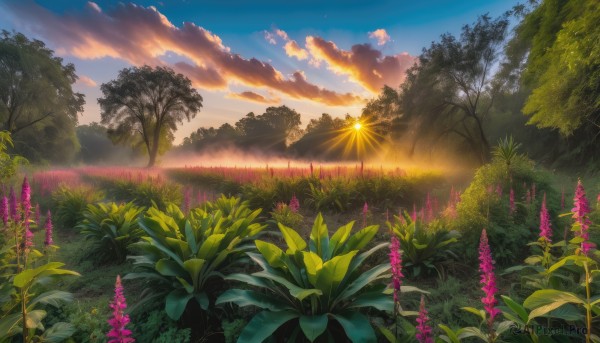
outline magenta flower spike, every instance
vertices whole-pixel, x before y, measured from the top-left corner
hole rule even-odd
[[[544,239],[547,243],[551,244],[552,233],[550,220],[548,211],[546,205],[546,195],[544,192],[544,195],[540,213],[540,238]]]
[[[44,245],[47,247],[53,244],[53,240],[52,235],[53,237],[53,226],[51,216],[51,212],[49,209],[46,216],[45,227],[45,238]]]
[[[118,275],[116,280],[114,301],[109,305],[113,312],[112,318],[108,322],[112,328],[108,333],[107,336],[109,338],[108,343],[128,343],[135,342],[135,339],[131,338],[131,331],[125,328],[130,321],[129,316],[123,313],[127,306],[125,298],[123,294],[123,289],[120,276]]]
[[[24,177],[24,180],[22,185],[21,198],[21,208],[24,214],[24,218],[25,220],[29,219],[29,217],[31,206],[31,190],[27,177]],[[26,225],[28,225],[27,222]]]
[[[581,251],[587,256],[588,251],[592,248],[593,244],[589,242],[589,227],[591,223],[587,215],[590,211],[589,203],[586,196],[582,183],[579,179],[574,198],[574,208],[572,209],[573,217],[580,227],[579,236],[584,240],[581,244]]]
[[[419,343],[433,343],[432,333],[432,329],[427,323],[429,319],[428,316],[428,312],[425,307],[425,302],[424,297],[422,294],[421,299],[419,313],[417,320],[416,318],[417,323],[416,330],[417,328],[416,338]]]
[[[300,206],[299,201],[295,195],[296,194],[293,194],[291,200],[290,198],[289,206],[291,211],[295,213],[299,211]]]
[[[0,202],[0,214],[2,215],[2,219],[3,223],[5,226],[8,224],[9,216],[9,206],[8,199],[5,197],[7,196],[3,196]]]
[[[489,314],[488,325],[492,329],[494,319],[500,312],[500,310],[496,308],[497,302],[495,296],[498,290],[496,284],[494,269],[494,261],[493,261],[487,235],[487,231],[483,229],[480,240],[479,251],[479,255],[481,278],[480,282],[483,286],[482,289],[486,296],[482,299],[485,311]]]
[[[397,237],[393,233],[391,239],[390,251],[389,255],[392,274],[392,279],[394,290],[394,302],[398,302],[398,294],[400,290],[402,279],[404,275],[402,273],[402,258],[400,248],[400,243]]]

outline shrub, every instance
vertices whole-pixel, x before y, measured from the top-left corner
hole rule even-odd
[[[207,210],[199,208],[193,209],[186,218],[178,207],[172,204],[168,206],[165,212],[153,207],[148,210],[144,217],[140,219],[140,225],[146,235],[143,241],[134,245],[142,254],[133,257],[137,272],[126,275],[126,279],[139,278],[146,279],[149,285],[147,301],[156,298],[165,299],[165,309],[170,318],[176,320],[180,318],[191,301],[196,302],[202,310],[208,311],[212,295],[222,286],[221,276],[231,265],[241,261],[246,256],[242,253],[247,247],[243,245],[263,230],[264,226],[254,222],[261,210],[251,211],[246,203],[242,203],[238,198],[222,199],[215,204],[208,204],[207,208],[221,207],[227,209]]]
[[[132,202],[118,205],[116,203],[88,205],[87,209],[83,214],[84,220],[77,226],[86,237],[86,239],[94,241],[94,245],[90,253],[94,258],[97,263],[108,263],[112,262],[118,264],[124,262],[127,254],[129,245],[138,241],[143,234],[143,230],[139,227],[138,218],[143,212],[144,208],[135,206]]]
[[[292,209],[287,204],[283,203],[278,203],[272,213],[270,213],[273,219],[276,223],[280,223],[286,226],[291,227],[299,227],[303,222],[304,218],[300,213],[292,211]]]
[[[320,214],[315,219],[309,242],[304,241],[294,229],[278,224],[288,248],[285,252],[273,244],[259,240],[254,241],[259,253],[247,252],[250,257],[262,270],[252,274],[232,274],[225,279],[238,281],[248,285],[258,287],[261,291],[242,289],[227,290],[218,298],[217,304],[232,302],[240,306],[255,306],[262,310],[246,325],[237,342],[261,342],[278,330],[285,335],[277,340],[298,341],[305,337],[312,342],[319,337],[331,340],[342,340],[344,336],[355,342],[376,342],[376,337],[368,317],[359,311],[369,308],[392,312],[394,304],[391,296],[385,292],[386,285],[380,281],[388,278],[390,266],[386,263],[364,270],[364,261],[376,251],[387,246],[387,243],[382,243],[367,251],[361,252],[371,241],[378,230],[378,226],[369,226],[351,235],[353,221],[339,228],[331,238]]]
[[[73,228],[84,219],[83,214],[88,205],[102,200],[104,196],[102,192],[97,191],[92,188],[83,186],[75,188],[70,188],[62,186],[52,194],[53,202],[53,218],[61,227],[68,228]]]

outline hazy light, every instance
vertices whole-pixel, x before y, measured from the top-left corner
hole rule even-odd
[[[354,128],[356,131],[360,131],[362,127],[362,124],[359,122],[358,122],[354,124]]]

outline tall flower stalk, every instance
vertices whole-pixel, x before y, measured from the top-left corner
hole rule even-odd
[[[485,295],[482,301],[485,310],[488,314],[487,325],[488,323],[488,332],[489,342],[494,342],[496,337],[493,326],[495,317],[501,312],[496,306],[498,302],[495,298],[496,293],[498,292],[494,271],[494,261],[493,261],[489,244],[486,229],[484,229],[481,235],[479,249],[479,255],[481,278],[480,282]]]
[[[53,246],[53,226],[51,216],[51,212],[49,209],[46,216],[45,227],[44,225],[45,231],[45,239],[44,244],[47,250],[52,244]]]
[[[135,339],[131,338],[131,331],[125,328],[130,321],[129,316],[123,312],[127,307],[125,298],[123,292],[120,275],[117,275],[115,286],[115,294],[114,299],[110,306],[113,311],[112,318],[108,322],[112,329],[108,332],[107,336],[109,339],[108,343],[128,343],[135,342]]]
[[[541,244],[544,251],[543,264],[544,268],[548,268],[551,261],[550,249],[552,240],[552,232],[550,219],[548,211],[546,204],[546,194],[544,193],[542,204],[540,212],[540,227],[539,240]]]
[[[416,318],[417,323],[418,323],[416,327],[417,331],[416,336],[418,343],[433,343],[432,333],[432,329],[428,324],[429,319],[428,317],[428,313],[425,307],[425,300],[422,294],[421,299],[419,313],[417,320]]]
[[[393,297],[394,299],[394,313],[395,333],[395,337],[397,337],[398,330],[397,323],[397,318],[399,307],[399,296],[401,289],[401,285],[403,276],[402,271],[402,259],[399,240],[393,232],[389,232],[391,233],[391,240],[390,251],[389,255],[392,274]]]

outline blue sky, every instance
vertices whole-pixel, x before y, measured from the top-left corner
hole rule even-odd
[[[66,61],[74,63],[81,78],[75,87],[86,95],[85,113],[80,117],[81,124],[99,120],[99,109],[96,100],[100,95],[99,85],[116,77],[119,70],[133,65],[152,64],[167,65],[190,77],[204,99],[204,107],[195,119],[178,130],[176,143],[200,126],[217,126],[225,122],[233,123],[250,111],[261,114],[267,106],[289,105],[303,115],[303,124],[325,112],[338,117],[345,114],[358,115],[365,100],[376,96],[383,83],[396,87],[403,81],[404,73],[424,47],[446,32],[459,34],[462,26],[474,22],[478,15],[486,13],[496,16],[511,8],[518,1],[500,0],[344,1],[193,1],[189,0],[120,2],[112,1],[24,1],[0,0],[0,29],[15,30],[42,40]]]

